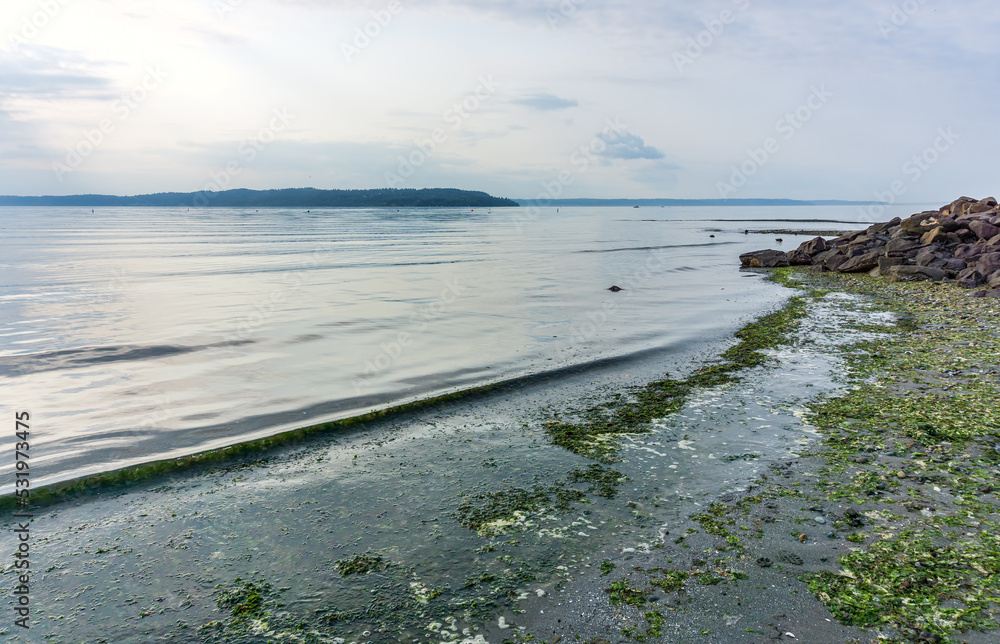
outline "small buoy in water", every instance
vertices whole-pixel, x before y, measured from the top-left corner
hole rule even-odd
[[[614,285],[608,289],[609,291],[617,293],[623,290],[622,288],[616,285]]]
[[[713,234],[709,236],[711,237],[709,238],[715,238],[715,235]]]

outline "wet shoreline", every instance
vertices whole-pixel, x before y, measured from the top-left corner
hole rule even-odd
[[[362,431],[345,431],[254,459],[134,484],[136,488],[50,506],[32,525],[52,566],[39,577],[39,630],[52,630],[56,641],[73,641],[69,633],[90,633],[94,641],[165,641],[450,642],[609,641],[734,642],[797,641],[870,641],[878,631],[842,625],[804,580],[837,571],[837,559],[860,550],[843,518],[849,503],[831,495],[824,431],[813,420],[818,399],[852,386],[846,375],[856,364],[844,347],[901,336],[899,310],[868,293],[847,295],[848,283],[815,284],[791,320],[777,317],[787,336],[766,348],[767,360],[737,374],[737,380],[689,392],[677,412],[652,422],[648,431],[615,438],[617,457],[603,463],[552,444],[545,423],[583,418],[596,407],[642,395],[643,385],[669,373],[679,384],[718,363],[718,344],[709,343],[683,360],[639,361],[507,387],[370,422]],[[83,578],[98,589],[94,596],[73,593]],[[951,641],[986,642],[973,636]]]

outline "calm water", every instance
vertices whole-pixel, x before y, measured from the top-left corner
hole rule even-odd
[[[33,485],[197,451],[478,384],[722,336],[775,301],[775,288],[739,273],[738,253],[776,245],[771,236],[743,235],[744,228],[853,228],[845,224],[769,222],[765,219],[862,220],[855,207],[767,208],[551,209],[533,220],[522,210],[286,210],[80,209],[0,208],[0,410],[6,419],[23,409],[33,414]],[[0,481],[13,481],[10,459],[4,459]],[[782,248],[792,248],[800,240],[786,235]],[[617,295],[606,290],[615,283],[626,289]]]

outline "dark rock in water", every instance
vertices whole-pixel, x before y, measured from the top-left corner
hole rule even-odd
[[[789,264],[793,266],[804,266],[812,264],[812,257],[807,253],[799,249],[787,252]]]
[[[801,244],[798,249],[812,256],[829,249],[829,246],[825,239],[821,237],[817,237]]]
[[[617,293],[623,290],[622,288],[617,286],[616,284],[608,289],[609,291]]]
[[[762,268],[785,267],[790,266],[786,252],[775,250],[761,250],[744,254],[740,256],[742,267],[747,268]]]
[[[929,267],[915,266],[900,265],[891,267],[886,271],[885,275],[889,280],[894,282],[911,281],[940,281],[947,277],[947,273],[943,269]]]
[[[868,272],[877,267],[879,263],[880,252],[873,251],[862,255],[854,257],[841,264],[837,269],[839,272],[846,273]]]

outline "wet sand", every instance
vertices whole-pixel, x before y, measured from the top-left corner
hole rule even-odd
[[[846,468],[830,469],[841,458],[826,441],[830,430],[813,422],[820,396],[854,389],[851,342],[907,337],[921,324],[944,325],[943,303],[913,331],[899,329],[899,311],[874,299],[876,286],[865,294],[833,292],[811,297],[799,327],[763,364],[741,373],[739,381],[695,392],[674,415],[655,421],[649,432],[618,438],[618,462],[598,463],[553,445],[543,427],[554,418],[564,419],[660,376],[690,374],[718,354],[719,339],[710,339],[697,351],[609,363],[600,368],[515,383],[462,400],[455,400],[249,459],[52,506],[36,514],[33,630],[58,642],[268,642],[631,642],[870,642],[882,633],[899,641],[992,642],[990,633],[957,634],[929,623],[912,630],[897,621],[864,628],[842,625],[832,611],[841,595],[810,593],[809,576],[837,572],[843,558],[899,534],[903,527],[972,511],[983,526],[996,519],[992,504],[972,508],[944,498],[950,489],[939,482],[934,514],[902,505],[930,492],[918,473],[921,458],[882,441],[859,457],[851,446]],[[909,478],[862,496],[857,471],[871,469],[886,481],[897,468],[909,470]],[[505,518],[468,527],[470,511],[505,511]],[[4,623],[0,630],[9,641],[33,641]],[[844,512],[858,508],[864,528],[847,526]],[[916,285],[881,294],[900,303]],[[620,475],[602,479],[586,478],[594,466]],[[1,546],[12,549],[11,525],[5,522]],[[13,583],[13,568],[6,567],[3,581]],[[942,329],[913,341],[927,342]]]

